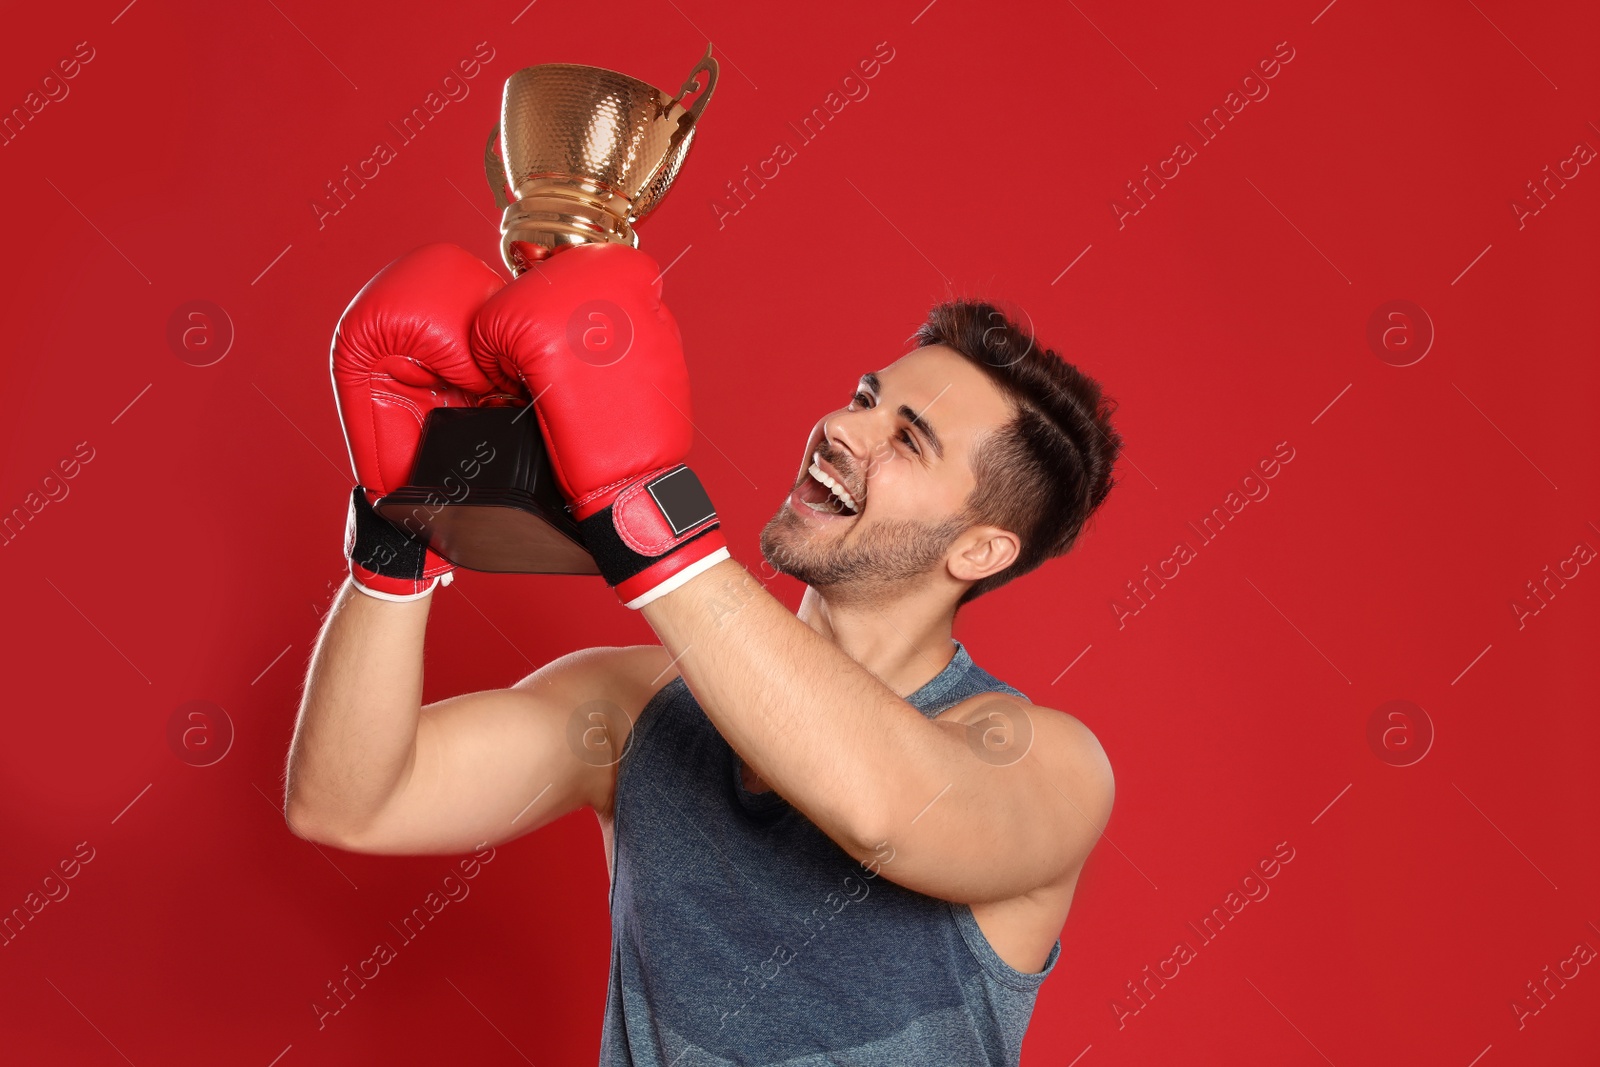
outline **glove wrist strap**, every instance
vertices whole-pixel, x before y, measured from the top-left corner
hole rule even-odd
[[[608,584],[624,595],[630,607],[642,606],[642,592],[658,593],[655,587],[676,577],[674,588],[688,577],[679,577],[688,566],[703,570],[702,560],[720,551],[726,557],[719,519],[702,484],[690,468],[683,464],[654,470],[628,483],[605,508],[579,521],[580,535]]]
[[[453,576],[454,566],[428,549],[425,543],[414,539],[375,511],[363,487],[357,485],[352,492],[346,527],[345,550],[353,577],[362,589],[383,599],[413,599],[434,589],[436,585],[448,584]]]

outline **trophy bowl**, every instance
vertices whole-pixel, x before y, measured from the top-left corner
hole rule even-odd
[[[485,171],[502,213],[502,257],[514,274],[520,274],[538,259],[571,244],[613,241],[638,247],[633,225],[649,214],[670,188],[694,139],[695,124],[714,91],[718,67],[708,48],[675,97],[639,79],[600,67],[556,63],[527,67],[513,74],[504,85],[500,118],[485,148]]]

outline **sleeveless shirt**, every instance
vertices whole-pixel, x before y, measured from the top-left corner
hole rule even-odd
[[[680,675],[654,695],[642,713],[619,761],[613,815],[613,872],[610,895],[612,945],[600,1058],[601,1067],[726,1067],[738,1065],[897,1067],[904,1065],[1016,1065],[1038,990],[1061,953],[1058,938],[1039,973],[1020,972],[1001,959],[983,935],[969,906],[924,895],[888,881],[883,864],[858,862],[774,791],[752,794],[743,787],[737,756],[704,713]],[[977,666],[959,641],[950,664],[906,700],[930,719],[978,692],[1024,695]]]

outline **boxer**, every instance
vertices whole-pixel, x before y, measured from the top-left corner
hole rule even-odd
[[[729,554],[709,492],[685,460],[694,434],[682,340],[651,257],[623,245],[579,246],[555,254],[509,284],[461,248],[433,244],[380,271],[343,313],[332,346],[332,374],[355,475],[345,536],[351,576],[324,622],[306,680],[288,763],[285,817],[297,836],[348,850],[382,854],[460,853],[527,834],[581,807],[597,813],[610,876],[611,962],[600,1054],[602,1065],[1016,1064],[1039,985],[1054,968],[1074,887],[1113,807],[1112,768],[1090,729],[984,671],[951,632],[958,608],[1068,551],[1109,492],[1121,443],[1100,386],[988,304],[956,300],[933,307],[904,355],[858,376],[811,429],[789,493],[760,534],[765,561],[807,586],[792,614]],[[453,568],[372,513],[371,502],[404,481],[429,409],[508,400],[532,404],[562,491],[606,582],[651,625],[659,644],[574,650],[508,687],[421,704],[424,634],[431,603]],[[568,326],[598,302],[626,320],[632,343],[620,360],[584,359]],[[558,621],[558,602],[529,607]]]

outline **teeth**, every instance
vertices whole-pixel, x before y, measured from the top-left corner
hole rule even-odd
[[[822,470],[814,460],[808,471],[811,476],[829,489],[833,496],[846,506],[853,513],[860,511],[857,501],[846,489]],[[818,510],[822,510],[820,506],[813,505]]]

